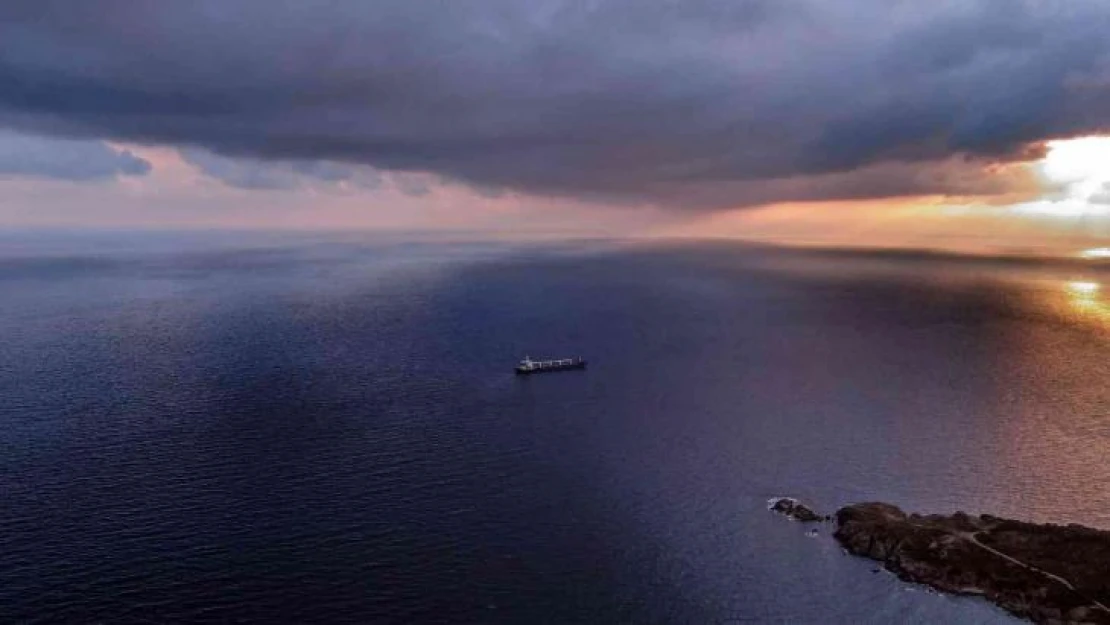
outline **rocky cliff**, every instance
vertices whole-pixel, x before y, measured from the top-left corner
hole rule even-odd
[[[925,584],[946,592],[981,595],[1018,616],[1046,624],[1083,623],[1110,624],[1110,532],[1073,525],[1032,524],[985,515],[971,516],[960,512],[949,516],[907,514],[895,506],[883,503],[862,503],[844,507],[835,514],[837,526],[834,536],[851,553],[877,560],[904,580]]]

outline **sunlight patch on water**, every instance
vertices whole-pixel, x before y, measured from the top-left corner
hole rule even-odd
[[[1078,296],[1091,296],[1099,292],[1100,286],[1097,282],[1085,281],[1071,281],[1067,283],[1067,290],[1071,293]]]

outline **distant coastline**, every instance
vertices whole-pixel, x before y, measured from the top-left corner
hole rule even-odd
[[[771,253],[777,250],[820,256],[850,259],[889,259],[913,261],[948,261],[966,263],[987,263],[1018,267],[1039,267],[1043,266],[1092,269],[1096,270],[1110,268],[1110,257],[1086,257],[1082,254],[1086,244],[1077,244],[1068,250],[1052,249],[1048,250],[1031,247],[999,247],[977,251],[935,247],[898,245],[855,245],[833,242],[778,240],[772,241],[756,239],[715,237],[638,238],[638,243],[661,247],[719,246],[725,249],[739,247]]]

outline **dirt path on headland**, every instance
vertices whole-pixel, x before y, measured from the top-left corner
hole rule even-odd
[[[978,536],[983,532],[957,532],[956,535],[966,539],[973,544],[1016,565],[1040,574],[1061,584],[1085,599],[1091,602],[1092,606],[1105,612],[1110,613],[1110,608],[1098,601],[1082,593],[1071,583],[1067,580],[1059,576],[1032,565],[1026,563],[984,544],[978,540]]]

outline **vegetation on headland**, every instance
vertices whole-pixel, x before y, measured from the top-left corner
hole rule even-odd
[[[874,559],[903,580],[924,584],[945,592],[982,596],[1017,616],[1045,624],[1110,624],[1110,532],[1077,525],[1036,524],[985,515],[973,516],[960,512],[947,516],[907,514],[891,504],[872,502],[845,506],[835,513],[835,537],[849,553]],[[796,520],[819,521],[826,519],[793,499],[779,499],[790,503],[771,508]]]

